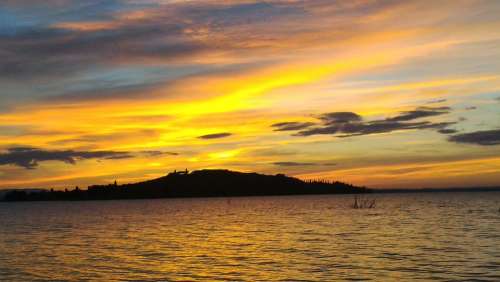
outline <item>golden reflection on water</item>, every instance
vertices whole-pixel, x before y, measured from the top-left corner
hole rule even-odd
[[[113,281],[119,280],[164,281],[266,281],[287,280],[327,281],[349,279],[363,279],[383,281],[416,280],[469,280],[477,278],[494,281],[500,280],[500,193],[450,193],[374,195],[377,199],[377,208],[368,210],[354,210],[349,208],[353,196],[324,196],[184,199],[86,202],[0,203],[0,281],[59,280],[90,280]]]

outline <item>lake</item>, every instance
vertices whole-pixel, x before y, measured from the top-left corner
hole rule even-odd
[[[46,202],[0,203],[0,281],[55,281],[59,280],[142,281],[319,281],[352,280],[398,281],[403,280],[464,281],[500,281],[500,192],[472,193],[446,193],[374,194],[365,197],[377,200],[375,209],[352,209],[353,195],[175,199],[74,202]]]

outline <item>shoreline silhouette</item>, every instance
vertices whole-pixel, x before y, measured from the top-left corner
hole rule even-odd
[[[206,169],[193,171],[174,171],[162,177],[137,183],[118,185],[116,181],[112,184],[104,185],[91,185],[86,190],[76,187],[72,190],[66,189],[62,191],[50,189],[15,190],[6,193],[1,201],[13,202],[18,201],[74,201],[97,200],[142,199],[169,198],[218,197],[263,196],[292,195],[333,194],[354,194],[369,193],[373,191],[365,187],[360,187],[340,182],[333,182],[318,180],[305,181],[282,174],[270,175],[255,173],[248,173],[219,169],[210,170]]]

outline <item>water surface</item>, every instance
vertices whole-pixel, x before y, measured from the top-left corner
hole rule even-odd
[[[500,281],[500,192],[482,193],[452,193],[384,194],[369,196],[378,200],[376,209],[356,210],[350,208],[353,197],[346,195],[143,200],[125,201],[0,203],[0,281],[52,281],[56,280],[147,281],[311,281],[356,280],[397,281],[401,280],[468,281],[476,279],[484,281]]]

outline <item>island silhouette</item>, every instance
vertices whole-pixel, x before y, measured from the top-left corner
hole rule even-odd
[[[156,179],[130,184],[118,185],[116,181],[112,184],[104,185],[93,185],[84,190],[77,187],[71,190],[66,189],[62,191],[56,190],[15,190],[8,192],[4,195],[3,201],[32,201],[91,200],[140,199],[170,198],[205,197],[269,196],[278,195],[338,194],[351,194],[370,193],[370,189],[335,181],[333,182],[322,180],[310,180],[306,181],[284,175],[285,174],[268,175],[256,173],[248,173],[219,169],[190,171],[173,171],[165,176]]]

